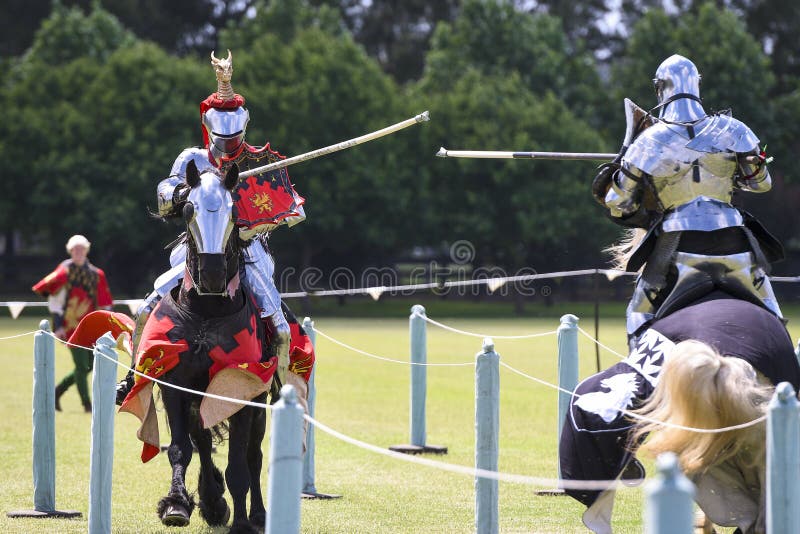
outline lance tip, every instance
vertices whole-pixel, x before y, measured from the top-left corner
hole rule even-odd
[[[429,111],[428,112],[427,110],[422,113],[418,115],[415,117],[417,122],[423,122],[428,121],[430,120]]]
[[[439,151],[436,154],[437,157],[447,157],[447,151],[444,147],[440,147]]]

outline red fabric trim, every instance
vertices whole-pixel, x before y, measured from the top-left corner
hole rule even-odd
[[[78,345],[85,347],[92,347],[95,343],[97,339],[107,332],[110,332],[115,339],[124,332],[130,335],[133,331],[135,327],[135,322],[128,316],[124,314],[103,310],[98,310],[90,313],[83,317],[73,333],[68,339],[68,343]]]
[[[315,360],[314,347],[308,335],[301,334],[299,323],[289,323],[291,336],[289,353],[290,359],[289,370],[294,373],[300,376],[308,383],[313,368]]]
[[[143,443],[143,446],[141,455],[141,459],[144,464],[156,456],[160,453],[160,448],[155,446],[148,443]]]

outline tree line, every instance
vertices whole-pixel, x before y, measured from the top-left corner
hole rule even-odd
[[[444,252],[454,240],[471,241],[478,265],[498,265],[511,272],[526,266],[539,271],[600,266],[604,260],[601,249],[615,240],[619,230],[604,218],[588,192],[595,165],[586,162],[453,160],[433,157],[438,148],[614,152],[625,130],[621,99],[629,97],[647,109],[657,104],[651,82],[657,64],[675,52],[693,59],[703,75],[702,94],[706,110],[727,108],[755,130],[775,160],[771,166],[774,192],[740,201],[782,239],[790,251],[799,249],[797,204],[800,188],[791,161],[800,148],[800,53],[785,23],[800,20],[800,8],[776,1],[671,2],[668,11],[652,0],[624,0],[613,28],[604,2],[469,0],[359,2],[355,0],[149,1],[147,10],[130,8],[137,2],[58,1],[28,20],[0,42],[2,79],[0,137],[5,193],[0,196],[0,228],[5,238],[5,279],[27,281],[16,262],[15,235],[59,255],[71,233],[86,233],[93,242],[93,259],[107,270],[121,293],[140,295],[167,265],[166,246],[181,228],[155,219],[155,187],[183,148],[201,143],[198,103],[217,88],[207,52],[233,50],[235,90],[245,96],[251,119],[246,140],[255,146],[265,143],[289,156],[354,137],[428,110],[432,121],[353,149],[289,168],[296,189],[307,198],[307,221],[293,228],[275,230],[270,242],[280,266],[359,269],[407,257],[415,246]],[[784,18],[762,16],[769,5]]]

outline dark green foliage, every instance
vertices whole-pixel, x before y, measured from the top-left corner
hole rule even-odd
[[[0,104],[3,110],[0,132],[4,193],[0,198],[0,231],[6,238],[5,279],[13,275],[13,234],[29,236],[21,243],[60,255],[70,233],[85,232],[94,243],[92,258],[108,271],[118,295],[142,294],[168,263],[162,247],[176,236],[179,227],[154,220],[147,211],[156,207],[156,186],[183,148],[201,143],[198,104],[217,88],[207,51],[231,48],[234,58],[233,88],[245,96],[251,117],[247,140],[255,146],[267,141],[288,157],[361,135],[430,109],[431,120],[385,138],[289,168],[297,190],[307,198],[307,222],[275,232],[270,241],[280,266],[350,267],[386,265],[418,245],[444,251],[456,240],[468,240],[476,246],[476,264],[495,264],[511,272],[524,266],[541,271],[602,265],[602,250],[618,233],[591,200],[590,183],[596,167],[590,162],[453,160],[433,157],[439,146],[456,149],[616,151],[623,134],[622,97],[630,97],[647,109],[656,104],[651,79],[659,63],[675,52],[691,57],[703,74],[702,96],[707,110],[727,108],[752,127],[776,158],[771,168],[776,190],[748,204],[791,248],[798,249],[797,182],[793,165],[800,135],[800,90],[794,33],[785,27],[798,13],[771,2],[682,2],[666,13],[655,0],[623,0],[622,25],[600,32],[606,12],[603,3],[536,2],[501,0],[372,2],[305,0],[144,2],[102,2],[61,0],[41,13],[37,3],[14,20],[21,26],[35,22],[38,30],[22,49],[0,38]],[[7,35],[24,40],[22,30],[0,23]],[[763,17],[765,7],[774,5],[774,17]]]

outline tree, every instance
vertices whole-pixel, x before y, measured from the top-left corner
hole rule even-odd
[[[36,195],[52,196],[54,191],[47,186],[51,183],[49,162],[58,159],[66,139],[70,139],[74,132],[71,127],[81,115],[79,103],[88,80],[96,79],[99,67],[115,50],[133,44],[133,38],[112,16],[98,8],[88,15],[56,4],[54,10],[36,34],[33,44],[24,57],[11,65],[4,80],[3,105],[7,113],[0,125],[0,154],[5,162],[4,175],[7,191],[0,201],[0,227],[6,238],[6,276],[14,277],[14,231],[36,232],[44,229],[55,213],[37,213],[32,204]]]
[[[549,91],[557,95],[578,116],[598,127],[606,123],[602,110],[607,108],[604,92],[596,90],[601,84],[594,60],[588,51],[570,45],[557,18],[547,15],[522,13],[515,8],[513,2],[498,0],[469,0],[463,4],[460,14],[452,24],[440,23],[433,40],[433,48],[427,57],[426,72],[419,88],[423,91],[442,91],[471,67],[488,76],[517,72],[522,82],[535,93],[542,95]]]
[[[429,48],[431,37],[438,23],[442,21],[452,21],[458,12],[460,0],[386,0],[378,2],[365,2],[358,0],[317,0],[312,3],[319,5],[326,5],[337,9],[356,42],[362,45],[370,56],[376,59],[384,70],[398,82],[403,83],[418,79],[422,74],[425,54]]]
[[[781,0],[718,0],[716,4],[727,9],[736,14],[771,60],[771,68],[777,82],[772,95],[783,94],[792,91],[795,85],[794,80],[800,78],[800,55],[797,44],[797,29],[800,25],[800,5],[795,2],[789,2]],[[685,0],[677,3],[681,10],[689,15],[696,13],[707,1]]]

